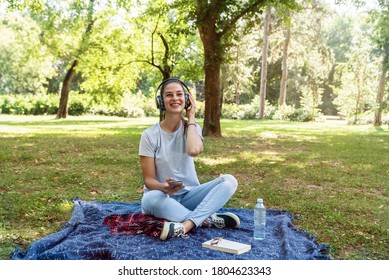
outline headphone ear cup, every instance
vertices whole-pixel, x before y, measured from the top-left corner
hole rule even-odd
[[[163,99],[160,95],[156,97],[156,104],[158,109],[161,110],[165,110],[164,101],[163,103]]]
[[[191,105],[190,98],[189,100],[189,95],[187,94],[185,94],[185,109],[188,109]]]

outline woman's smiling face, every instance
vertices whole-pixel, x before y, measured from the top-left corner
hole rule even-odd
[[[182,112],[185,106],[185,95],[184,90],[181,84],[176,82],[172,82],[164,86],[163,91],[163,100],[166,110],[166,111],[177,112]]]

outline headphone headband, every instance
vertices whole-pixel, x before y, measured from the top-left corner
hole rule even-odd
[[[190,92],[189,88],[186,85],[186,84],[179,79],[177,78],[169,78],[165,80],[157,87],[156,93],[157,92],[158,92],[161,87],[167,83],[173,82],[177,82],[181,84],[187,91],[188,92]],[[161,92],[160,95],[162,96]]]

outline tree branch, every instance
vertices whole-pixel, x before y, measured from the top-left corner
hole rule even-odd
[[[163,34],[159,33],[161,32],[158,33],[162,41],[165,48],[164,58],[163,60],[163,64],[165,67],[169,68],[168,64],[169,56],[169,46],[166,40],[163,35]],[[168,70],[170,69],[166,69]]]
[[[248,13],[255,10],[255,9],[266,1],[262,0],[259,0],[250,5],[239,12],[229,22],[226,22],[224,27],[221,32],[218,33],[218,36],[221,37],[225,34],[231,31],[235,26],[238,20],[244,16]]]
[[[146,63],[156,68],[161,71],[162,74],[163,72],[163,68],[159,65],[155,64],[153,61],[145,60],[132,60],[134,61],[129,61],[127,64],[136,63]],[[122,64],[125,65],[126,65],[126,64]]]
[[[152,40],[151,47],[151,65],[155,66],[154,61],[155,61],[154,52],[154,35],[157,31],[158,26],[159,22],[159,17],[158,19],[154,29],[151,33],[151,42]]]

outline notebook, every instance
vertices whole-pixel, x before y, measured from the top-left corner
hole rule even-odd
[[[203,245],[201,246],[212,249],[226,252],[234,254],[241,254],[250,250],[251,249],[251,245],[237,242],[221,238],[216,238],[207,241],[201,244]]]

